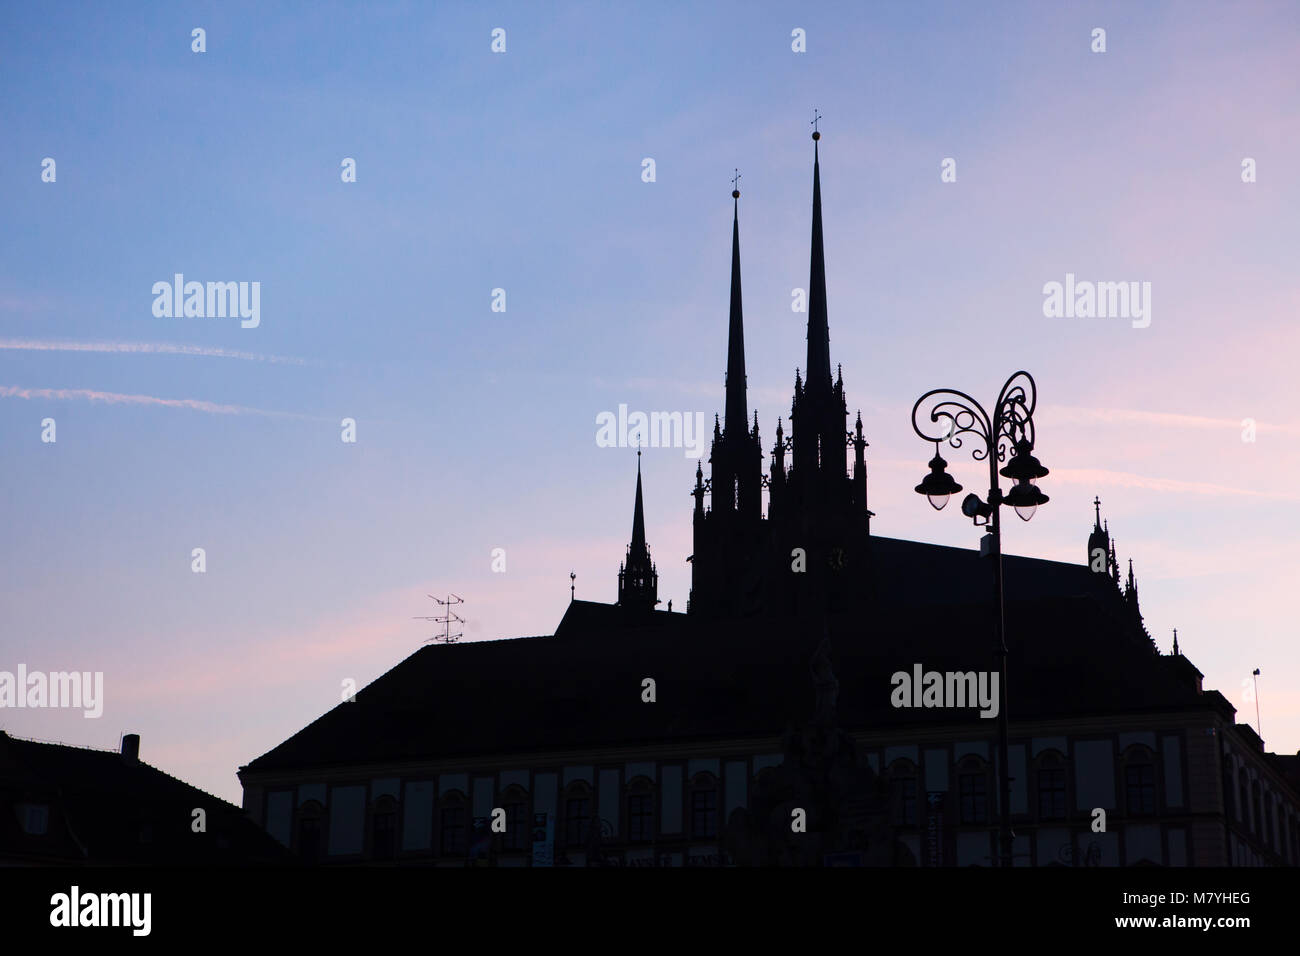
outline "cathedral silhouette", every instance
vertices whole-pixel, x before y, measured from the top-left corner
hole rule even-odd
[[[552,635],[425,647],[281,744],[240,769],[245,811],[282,843],[311,862],[458,866],[899,865],[997,865],[998,771],[994,723],[969,706],[901,707],[891,696],[893,674],[994,672],[990,562],[977,551],[872,536],[862,414],[850,425],[842,371],[831,364],[818,142],[815,132],[806,359],[795,375],[788,436],[779,419],[766,475],[757,417],[748,417],[740,260],[739,191],[734,191],[729,329],[724,411],[714,430],[708,468],[695,473],[691,591],[686,613],[658,609],[657,569],[646,543],[646,510],[638,460],[631,535],[612,604],[573,599]],[[1300,861],[1300,757],[1265,753],[1262,741],[1177,647],[1163,655],[1143,625],[1131,560],[1122,588],[1114,543],[1097,502],[1084,560],[1075,564],[1012,556],[1004,557],[1010,736],[1008,763],[1015,866],[1295,864]]]

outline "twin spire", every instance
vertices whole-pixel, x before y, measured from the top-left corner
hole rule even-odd
[[[810,281],[808,304],[806,390],[812,392],[830,391],[831,384],[826,286],[818,148],[819,132],[814,132],[814,165]]]
[[[726,391],[725,426],[727,435],[736,436],[744,433],[747,428],[746,380],[738,223],[738,206],[739,190],[733,187],[733,232],[727,372],[725,382]],[[734,184],[739,178],[738,172]]]

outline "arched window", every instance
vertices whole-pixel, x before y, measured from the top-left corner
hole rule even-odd
[[[1039,755],[1036,779],[1038,813],[1039,819],[1045,821],[1066,819],[1067,813],[1066,764],[1063,755],[1054,750],[1048,750]]]
[[[965,825],[979,825],[988,823],[988,763],[975,755],[967,755],[959,764],[958,782],[959,788],[960,822]]]
[[[1155,767],[1152,750],[1140,745],[1132,745],[1123,754],[1125,791],[1125,813],[1129,816],[1150,816],[1156,813],[1157,807]]]
[[[465,856],[467,852],[468,834],[467,807],[468,801],[466,795],[457,789],[448,792],[439,799],[439,844],[440,856],[453,857]]]
[[[372,858],[378,860],[392,859],[396,855],[397,839],[397,802],[391,795],[384,795],[374,802],[371,821],[371,850]]]
[[[689,798],[690,802],[690,831],[692,839],[712,839],[718,836],[718,780],[712,773],[700,772],[691,781]]]
[[[654,812],[654,785],[646,776],[638,776],[627,784],[626,812],[628,842],[636,844],[652,842],[655,835]]]
[[[529,814],[529,802],[528,793],[519,785],[512,785],[506,789],[502,795],[502,807],[506,813],[506,830],[502,837],[502,849],[506,852],[521,852],[531,847],[531,818]]]
[[[305,863],[317,863],[321,857],[324,808],[318,801],[309,800],[298,809],[297,846],[297,853]]]

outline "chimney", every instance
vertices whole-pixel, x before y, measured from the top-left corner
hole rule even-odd
[[[138,763],[139,755],[140,736],[137,734],[127,734],[123,736],[121,746],[121,754],[125,762],[133,764]]]

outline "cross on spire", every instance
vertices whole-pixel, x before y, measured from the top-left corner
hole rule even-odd
[[[814,120],[809,124],[814,126],[814,135],[818,134],[818,123],[822,116],[816,108],[814,108]]]
[[[731,181],[733,186],[733,192],[738,192],[738,182],[741,176],[736,168],[735,173]]]

